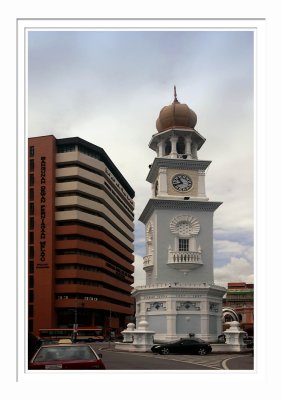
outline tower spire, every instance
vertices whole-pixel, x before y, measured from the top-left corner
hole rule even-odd
[[[176,91],[176,87],[174,84],[174,101],[177,101],[177,95]]]
[[[177,98],[176,86],[174,84],[174,103],[179,103],[179,102]]]

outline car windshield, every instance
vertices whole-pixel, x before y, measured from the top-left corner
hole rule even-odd
[[[63,361],[64,360],[68,361],[71,360],[88,360],[96,358],[94,353],[89,346],[61,346],[57,345],[57,346],[42,347],[39,351],[33,362],[41,362],[59,360]]]

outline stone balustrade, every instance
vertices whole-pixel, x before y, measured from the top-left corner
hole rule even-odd
[[[173,264],[177,263],[186,264],[203,264],[202,260],[202,256],[201,252],[187,251],[188,252],[179,251],[175,251],[169,250],[168,255],[168,264]]]

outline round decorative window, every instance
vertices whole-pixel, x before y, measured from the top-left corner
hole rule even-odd
[[[170,224],[170,229],[173,234],[176,234],[183,237],[187,237],[194,236],[198,234],[200,230],[200,225],[197,219],[191,216],[187,215],[181,215],[183,216],[178,216],[173,218]]]

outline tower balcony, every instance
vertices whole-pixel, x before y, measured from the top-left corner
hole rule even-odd
[[[150,254],[143,257],[143,267],[144,271],[148,271],[152,270],[153,266],[153,254]]]
[[[200,251],[177,251],[169,250],[168,255],[168,260],[167,264],[173,268],[179,270],[179,271],[188,272],[195,269],[199,267],[203,264],[202,259],[202,252]]]

